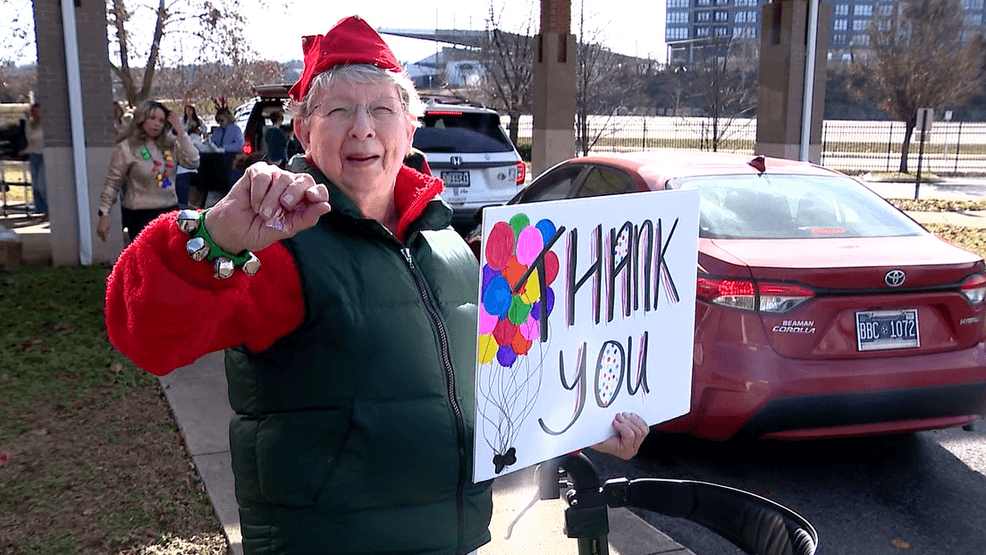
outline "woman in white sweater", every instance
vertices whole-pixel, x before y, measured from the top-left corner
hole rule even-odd
[[[132,240],[151,221],[159,215],[178,209],[178,200],[176,192],[177,172],[178,165],[191,169],[197,168],[199,164],[199,154],[181,123],[179,114],[171,111],[160,102],[148,101],[137,108],[127,133],[114,149],[100,201],[98,216],[97,235],[105,242],[109,233],[109,213],[118,198],[121,187],[126,186],[122,202],[123,225]]]

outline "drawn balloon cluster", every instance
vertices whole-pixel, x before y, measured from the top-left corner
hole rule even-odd
[[[494,453],[493,463],[497,473],[516,462],[516,452],[513,444],[522,423],[534,408],[541,382],[542,363],[547,347],[547,317],[554,310],[555,294],[551,286],[559,274],[559,258],[550,248],[560,234],[552,220],[544,219],[532,224],[527,215],[521,213],[493,225],[484,243],[485,262],[482,269],[481,299],[478,344],[480,411],[485,438]]]

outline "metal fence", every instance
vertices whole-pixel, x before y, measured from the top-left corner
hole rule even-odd
[[[594,116],[589,118],[590,152],[624,152],[666,148],[712,150],[712,136],[719,136],[718,151],[754,154],[756,136],[756,119],[720,119],[717,123],[710,118],[650,116]],[[903,142],[906,129],[902,122],[825,120],[823,124],[821,165],[846,172],[893,172],[899,169]],[[926,134],[921,164],[922,170],[940,174],[986,173],[986,122],[936,122]],[[530,144],[533,127],[531,116],[522,116],[519,122],[519,144]],[[908,158],[908,169],[913,172],[917,169],[921,136],[915,131]]]

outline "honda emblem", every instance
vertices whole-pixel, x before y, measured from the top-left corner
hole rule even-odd
[[[451,156],[450,158],[450,162],[453,168],[454,167],[458,167],[462,165],[462,158],[459,156]]]

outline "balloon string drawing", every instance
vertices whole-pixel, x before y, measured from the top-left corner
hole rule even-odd
[[[478,345],[478,361],[481,366],[489,365],[493,371],[479,372],[487,378],[479,385],[479,412],[485,441],[494,454],[493,463],[497,474],[516,462],[516,450],[513,443],[522,424],[534,408],[539,393],[544,359],[549,347],[548,318],[554,307],[555,295],[551,285],[559,274],[559,258],[550,249],[566,229],[562,226],[559,230],[549,219],[543,219],[532,225],[526,214],[516,214],[507,222],[496,222],[485,241],[486,263],[483,267]]]

